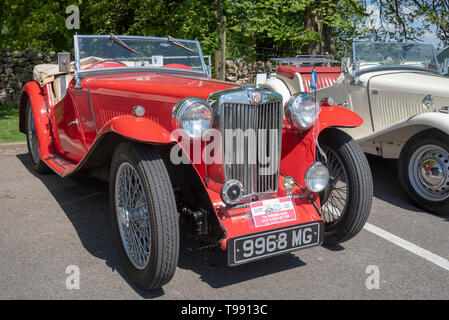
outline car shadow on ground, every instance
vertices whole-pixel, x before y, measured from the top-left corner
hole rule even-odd
[[[164,294],[163,290],[147,291],[142,290],[135,285],[128,277],[121,265],[118,251],[112,230],[109,205],[108,184],[98,179],[83,177],[67,178],[63,179],[53,173],[47,174],[38,174],[31,168],[31,164],[27,154],[20,154],[16,156],[28,170],[31,174],[40,179],[45,186],[52,195],[71,222],[75,229],[83,246],[89,253],[97,258],[104,260],[106,264],[112,270],[118,272],[123,279],[141,296],[145,298],[153,298],[161,296]]]
[[[366,154],[370,166],[373,179],[373,196],[387,202],[395,206],[408,210],[416,212],[428,213],[428,212],[415,206],[411,200],[406,195],[402,189],[399,182],[397,168],[397,159],[385,159],[374,155]]]
[[[291,254],[285,254],[231,267],[227,265],[227,253],[221,250],[217,247],[207,248],[202,248],[200,242],[189,239],[187,235],[182,235],[181,239],[183,244],[180,251],[180,259],[178,264],[178,268],[191,270],[199,275],[202,281],[214,288],[221,288],[246,281],[300,267],[306,264],[295,255]]]
[[[113,233],[110,216],[108,183],[93,178],[81,177],[67,178],[63,179],[53,173],[47,174],[38,174],[32,169],[28,154],[20,154],[16,156],[28,171],[40,180],[52,195],[71,222],[77,233],[84,248],[92,255],[105,261],[106,265],[119,273],[126,282],[143,298],[153,298],[165,295],[163,289],[151,291],[140,290],[129,278],[120,264],[119,255]],[[186,234],[182,233],[180,253],[178,268],[187,269],[197,273],[204,282],[215,288],[219,288],[306,265],[298,257],[292,254],[286,254],[234,267],[227,266],[227,254],[218,248],[201,248],[199,243],[189,238]]]

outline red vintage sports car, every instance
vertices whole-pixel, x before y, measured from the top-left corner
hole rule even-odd
[[[39,173],[54,172],[62,177],[87,174],[110,182],[110,202],[113,225],[123,264],[130,277],[141,287],[147,289],[159,288],[171,280],[177,267],[180,243],[180,225],[204,243],[218,246],[228,254],[228,265],[233,266],[325,243],[338,243],[354,237],[362,228],[369,214],[372,198],[372,180],[367,161],[359,146],[337,127],[354,127],[363,124],[359,116],[344,108],[316,102],[313,93],[296,94],[284,106],[280,94],[271,91],[212,79],[198,42],[170,38],[117,36],[111,35],[74,36],[74,64],[67,53],[59,53],[58,65],[37,65],[34,71],[34,80],[24,86],[20,99],[20,130],[26,134],[32,167]]]

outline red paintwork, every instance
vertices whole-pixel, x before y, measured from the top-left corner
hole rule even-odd
[[[199,97],[205,99],[213,92],[237,86],[232,83],[188,75],[172,75],[160,72],[143,72],[133,74],[107,75],[84,78],[82,82],[82,89],[74,90],[74,80],[69,84],[66,95],[57,105],[52,105],[52,95],[50,86],[42,88],[35,82],[28,83],[22,90],[30,97],[34,112],[41,158],[57,173],[63,177],[69,176],[81,168],[89,157],[96,151],[104,135],[113,132],[133,141],[158,144],[177,143],[170,135],[173,129],[171,119],[172,110],[176,103],[186,97]],[[317,123],[317,131],[311,130],[299,135],[287,129],[283,130],[281,162],[281,174],[293,176],[296,181],[304,187],[304,173],[315,161],[315,135],[328,126],[356,126],[361,124],[361,118],[344,108],[331,106],[322,108]],[[221,248],[226,250],[228,238],[313,221],[322,220],[309,200],[311,196],[319,206],[319,200],[317,194],[311,194],[307,197],[294,200],[297,221],[257,228],[253,224],[249,208],[229,210],[222,202],[219,192],[219,187],[205,186],[205,164],[192,164],[209,196],[225,236],[221,242]],[[142,105],[146,110],[146,114],[141,118],[130,115],[134,105]],[[281,176],[278,194],[269,196],[272,198],[285,196]],[[301,194],[301,190],[296,187],[293,191],[294,195]],[[75,125],[72,121],[78,121],[80,125]],[[44,100],[47,99],[48,113]],[[92,103],[93,112],[92,116],[90,99]],[[50,133],[50,124],[53,129]]]
[[[227,241],[232,238],[258,232],[291,226],[308,222],[317,221],[324,221],[319,215],[311,202],[309,197],[294,199],[293,202],[296,216],[296,220],[290,221],[269,226],[259,227],[255,227],[254,223],[252,219],[251,210],[249,207],[237,209],[226,209],[223,205],[219,193],[207,188],[207,190],[211,199],[215,205],[216,210],[226,233],[226,237],[221,242],[221,249],[226,251],[227,245]],[[279,183],[279,189],[278,194],[269,196],[269,198],[285,197],[287,192],[283,188],[283,177],[281,176]],[[298,195],[303,192],[297,187],[292,190],[293,195]],[[319,199],[317,195],[310,194],[315,202],[319,207]]]
[[[169,131],[156,122],[145,117],[137,118],[133,116],[126,115],[121,117],[116,117],[107,122],[103,127],[97,136],[101,136],[108,132],[114,132],[125,136],[136,141],[150,141],[155,143],[165,144],[176,141],[172,139]]]
[[[311,75],[313,68],[311,67],[300,67],[286,66],[280,65],[277,70],[278,74],[293,79],[296,72],[300,74],[303,82],[305,92],[309,92],[313,90],[310,89],[310,83]],[[334,84],[340,75],[341,69],[340,67],[315,67],[317,74],[317,89],[328,87]]]
[[[281,165],[280,170],[284,175],[291,176],[300,184],[303,186],[305,185],[304,178],[306,172],[310,165],[315,162],[316,157],[315,153],[316,147],[315,143],[316,139],[323,130],[329,127],[355,127],[359,126],[363,123],[363,119],[353,112],[345,108],[337,106],[331,106],[327,107],[322,107],[316,125],[311,129],[299,135],[296,131],[286,129],[283,133],[282,144]],[[301,157],[302,161],[298,161],[298,157]]]
[[[48,103],[48,96],[45,96],[45,94],[47,87],[41,88],[40,87],[37,82],[32,81],[27,83],[22,90],[22,94],[25,93],[28,95],[31,105],[33,112],[37,134],[40,156],[42,158],[47,154],[54,152],[51,142],[51,136],[49,124],[48,125],[47,110],[45,100],[46,98]],[[21,114],[22,118],[26,121],[26,112],[25,114]]]

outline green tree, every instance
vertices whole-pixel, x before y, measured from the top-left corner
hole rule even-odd
[[[68,1],[62,1],[58,2],[50,1],[28,0],[3,0],[0,6],[0,24],[1,28],[0,33],[0,47],[6,47],[14,49],[31,48],[49,50],[54,50],[67,47],[71,40],[71,34],[65,26],[65,18],[66,20],[65,8],[69,5]]]

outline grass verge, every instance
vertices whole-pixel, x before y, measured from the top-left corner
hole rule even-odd
[[[26,137],[24,133],[19,132],[19,117],[18,106],[13,104],[7,105],[0,105],[0,142],[9,142],[26,141]]]

